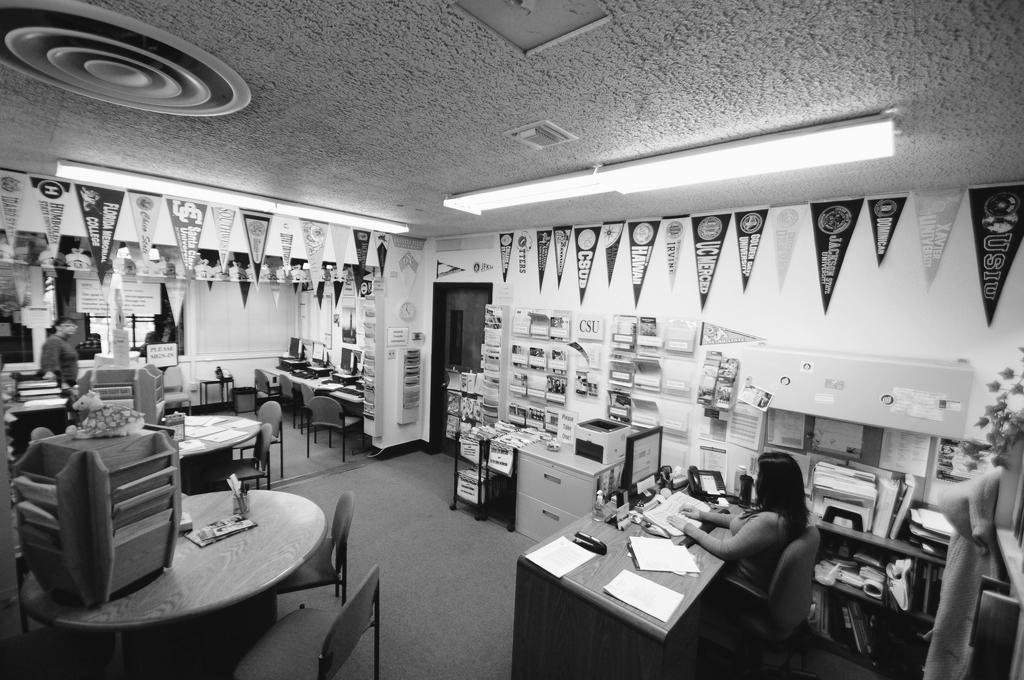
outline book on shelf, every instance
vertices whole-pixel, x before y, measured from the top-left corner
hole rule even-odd
[[[889,539],[897,539],[903,524],[909,513],[911,503],[916,485],[915,475],[907,474],[902,482],[897,501],[897,508],[889,534]]]

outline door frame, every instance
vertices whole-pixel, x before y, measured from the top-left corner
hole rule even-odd
[[[444,452],[445,430],[445,415],[447,408],[447,399],[437,399],[446,377],[444,346],[446,339],[444,330],[447,311],[446,298],[447,293],[453,290],[485,290],[488,294],[487,305],[493,302],[493,283],[473,282],[433,282],[433,292],[431,342],[429,433],[429,452],[434,453]]]

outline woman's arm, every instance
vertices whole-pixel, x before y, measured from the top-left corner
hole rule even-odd
[[[782,525],[775,514],[761,513],[750,518],[737,533],[721,539],[714,537],[698,528],[688,524],[683,530],[686,535],[692,537],[699,545],[720,558],[726,560],[735,560],[756,554],[769,548],[782,539]]]
[[[699,511],[699,515],[698,518],[701,523],[711,524],[717,527],[729,527],[730,524],[734,516],[728,513],[704,511]]]

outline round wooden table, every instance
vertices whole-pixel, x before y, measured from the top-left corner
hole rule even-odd
[[[242,417],[224,416],[216,416],[218,420],[211,426],[222,430],[234,430],[240,434],[221,441],[211,439],[209,435],[202,437],[190,436],[199,426],[185,424],[186,442],[179,443],[179,456],[181,468],[181,481],[183,493],[200,494],[208,488],[202,479],[203,469],[211,465],[231,460],[231,448],[254,439],[261,425],[259,421]]]
[[[323,513],[314,502],[289,493],[251,490],[249,516],[258,526],[202,548],[179,536],[172,566],[143,587],[115,600],[90,608],[60,603],[43,591],[32,574],[26,578],[21,593],[23,606],[30,616],[49,625],[89,632],[122,632],[126,667],[129,677],[162,678],[199,672],[230,671],[237,660],[276,619],[276,596],[273,586],[290,574],[312,554],[325,535],[326,521]],[[190,514],[196,528],[231,515],[231,500],[229,491],[182,497],[182,511]]]

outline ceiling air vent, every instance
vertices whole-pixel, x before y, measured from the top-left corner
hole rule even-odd
[[[550,121],[539,121],[508,131],[504,134],[533,149],[544,149],[559,144],[577,140],[578,137],[562,129]]]

